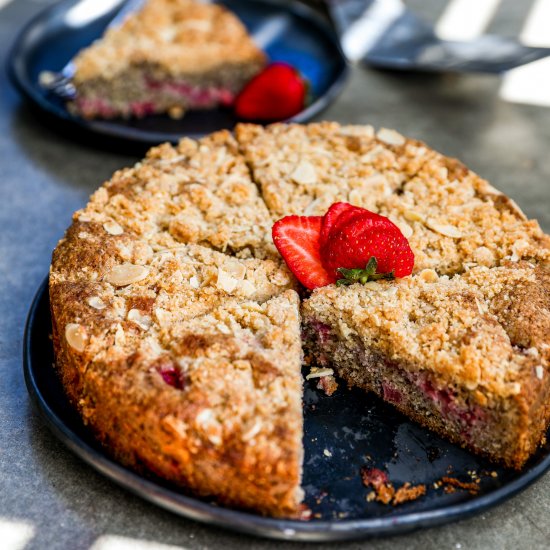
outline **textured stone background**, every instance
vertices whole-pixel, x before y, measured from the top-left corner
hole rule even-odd
[[[0,274],[0,476],[0,548],[8,542],[2,535],[6,523],[21,523],[20,535],[29,539],[26,548],[66,549],[113,548],[108,542],[129,543],[119,548],[138,548],[131,539],[143,541],[141,548],[162,548],[164,544],[188,549],[203,548],[300,548],[308,545],[263,541],[219,530],[172,515],[127,493],[86,466],[53,437],[32,409],[24,384],[21,366],[21,345],[24,320],[34,292],[48,270],[51,251],[69,223],[72,211],[84,204],[89,194],[116,169],[138,158],[86,148],[37,121],[1,73],[0,78]],[[356,68],[345,92],[322,117],[343,122],[366,123],[396,128],[404,133],[424,140],[448,155],[458,157],[505,192],[513,197],[530,217],[537,217],[545,230],[550,231],[550,154],[550,109],[506,103],[498,98],[500,80],[493,76],[454,76],[398,75]],[[550,475],[544,477],[527,491],[491,511],[470,520],[401,537],[338,545],[346,548],[415,549],[547,548],[550,537]],[[4,66],[6,51],[21,25],[50,0],[0,0],[0,67]],[[518,33],[530,2],[503,1],[490,29],[510,34]],[[434,0],[416,0],[410,3],[435,18],[447,2]]]

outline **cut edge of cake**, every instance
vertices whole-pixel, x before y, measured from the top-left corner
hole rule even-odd
[[[302,307],[306,349],[317,358],[324,367],[331,368],[350,385],[371,391],[415,421],[453,442],[512,468],[520,469],[545,438],[550,420],[550,348],[546,342],[550,329],[550,273],[549,268],[522,262],[494,268],[477,267],[461,275],[438,277],[431,271],[394,282],[370,283],[343,288],[327,287],[315,291]]]

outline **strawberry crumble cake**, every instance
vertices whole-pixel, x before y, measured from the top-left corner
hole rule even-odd
[[[74,214],[73,223],[54,252],[49,278],[56,365],[69,398],[88,426],[117,460],[139,471],[153,473],[197,494],[273,516],[298,517],[302,496],[302,346],[315,367],[309,377],[320,377],[322,387],[334,391],[333,373],[347,383],[377,394],[414,420],[458,444],[513,468],[521,468],[545,436],[550,417],[550,263],[549,238],[510,200],[458,162],[391,130],[326,122],[307,125],[238,126],[235,135],[221,131],[197,141],[184,139],[176,146],[160,145],[132,168],[120,170],[94,194],[86,207]]]
[[[222,6],[190,0],[147,0],[142,9],[128,16],[121,26],[108,29],[103,37],[77,55],[74,61],[75,69],[73,81],[76,91],[76,98],[70,105],[71,110],[85,118],[142,117],[150,114],[167,112],[177,119],[190,109],[208,109],[221,105],[231,105],[244,84],[262,69],[267,58],[255,44],[238,18]]]

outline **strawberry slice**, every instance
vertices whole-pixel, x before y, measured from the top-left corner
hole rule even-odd
[[[321,247],[325,246],[328,242],[329,233],[338,231],[343,225],[356,215],[365,215],[371,211],[343,202],[339,202],[331,205],[329,209],[323,217],[323,221],[321,233]]]
[[[388,276],[403,277],[411,274],[414,264],[414,255],[407,240],[396,225],[387,218],[365,210],[364,214],[355,214],[336,224],[329,233],[327,242],[323,248],[322,255],[323,266],[332,275],[337,276],[342,272],[347,279],[349,275],[358,279],[364,276],[371,277],[375,274],[387,274]],[[343,272],[355,269],[353,274]]]
[[[266,121],[284,120],[297,114],[304,108],[307,92],[307,84],[296,69],[289,64],[278,62],[270,65],[246,84],[244,88],[236,98],[234,108],[238,118],[247,120]]]
[[[330,275],[322,265],[320,254],[320,237],[322,222],[322,216],[302,216],[292,215],[283,218],[275,223],[272,230],[273,241],[289,268],[299,281],[307,288],[311,290],[315,288],[327,285],[336,282],[336,273]]]

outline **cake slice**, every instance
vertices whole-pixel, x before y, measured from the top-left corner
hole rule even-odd
[[[129,232],[156,250],[174,247],[184,243],[197,243],[242,257],[278,257],[271,238],[272,219],[266,207],[232,136],[228,131],[219,131],[200,140],[183,139],[176,147],[166,144],[151,149],[144,160],[133,167],[117,171],[112,178],[94,194],[86,208],[74,214],[76,219],[103,224],[107,232]]]
[[[383,129],[376,135],[372,126],[341,125],[335,122],[322,122],[305,125],[277,123],[264,128],[258,125],[240,124],[236,127],[236,137],[269,209],[275,219],[289,214],[308,215],[323,215],[333,202],[346,201],[376,211],[383,200],[399,189],[403,183],[417,171],[416,161],[427,162],[429,152],[422,144],[410,141],[407,152],[403,148],[404,138],[395,132]],[[399,138],[401,145],[395,146],[387,143]]]
[[[141,117],[150,114],[167,112],[174,117],[180,117],[188,109],[208,109],[221,105],[230,105],[239,91],[266,63],[266,57],[254,43],[243,25],[234,14],[218,4],[205,4],[192,0],[147,0],[142,9],[128,16],[121,26],[108,29],[103,37],[79,53],[74,60],[75,71],[73,81],[76,91],[76,99],[69,105],[72,111],[85,118]]]
[[[441,276],[430,270],[393,282],[375,282],[347,287],[330,286],[316,290],[302,307],[306,349],[326,368],[331,368],[349,384],[375,393],[414,420],[462,446],[513,468],[520,468],[543,440],[550,420],[550,346],[550,272],[547,265],[536,265],[526,262],[508,262],[505,266],[493,268],[477,267],[455,277]]]

